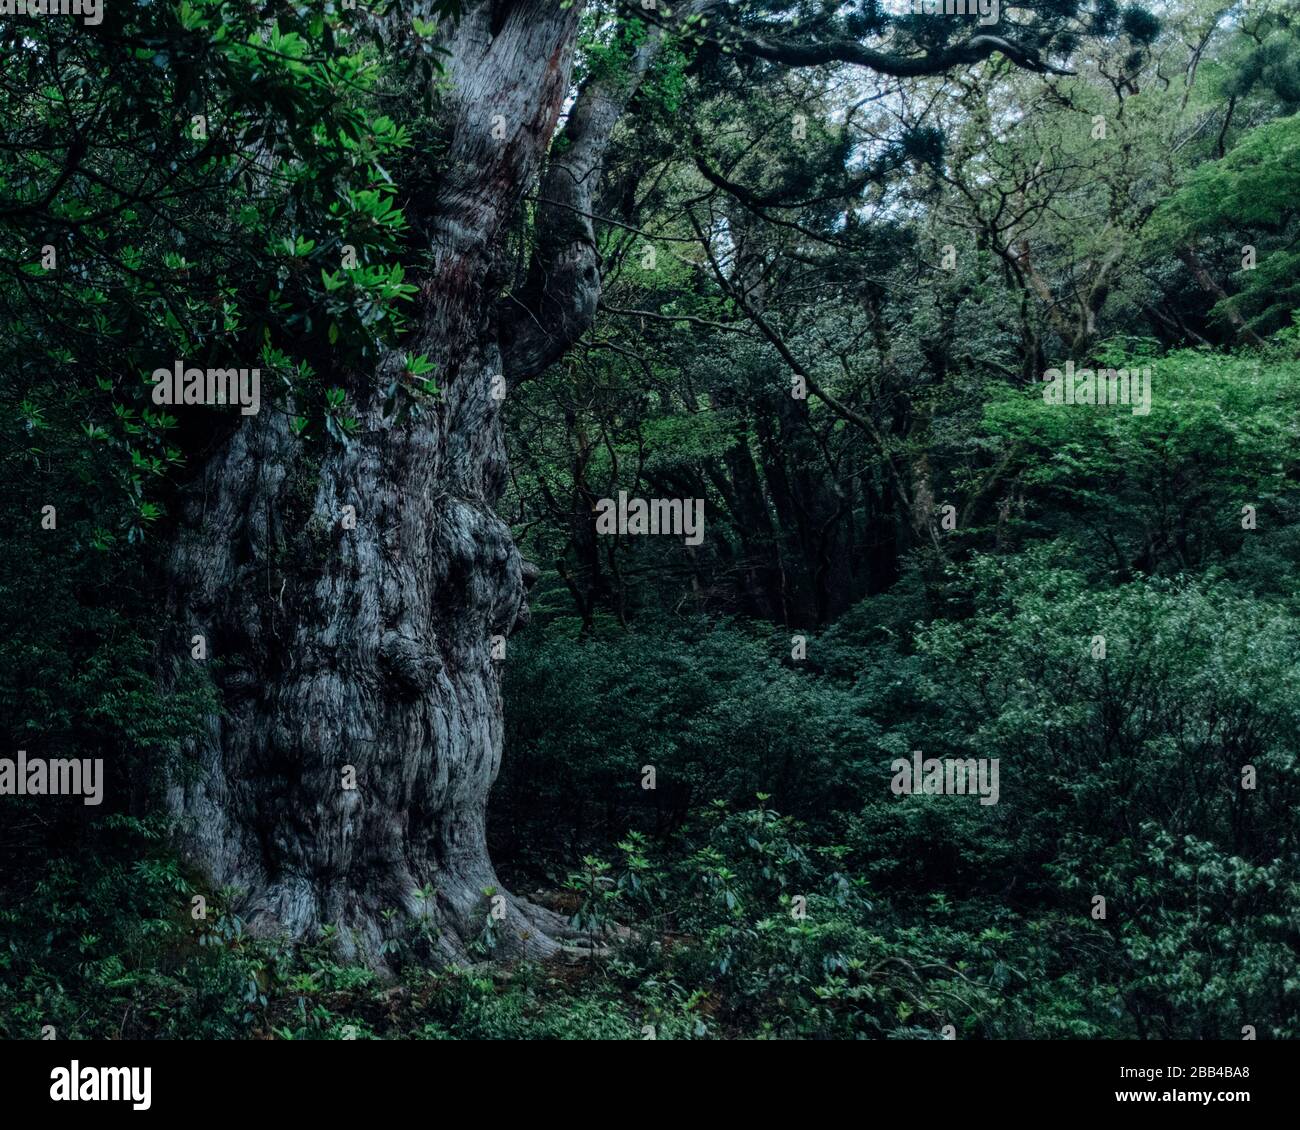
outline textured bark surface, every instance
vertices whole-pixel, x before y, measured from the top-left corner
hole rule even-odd
[[[593,75],[584,83],[570,111],[564,133],[564,145],[548,165],[538,193],[538,242],[521,295],[505,308],[504,329],[507,371],[514,380],[536,376],[561,355],[593,321],[600,297],[600,262],[593,225],[593,206],[610,137],[661,50],[665,32],[661,26],[651,26],[626,67]],[[706,0],[691,0],[673,8],[679,20],[707,7]]]
[[[173,594],[184,635],[204,634],[225,708],[196,743],[197,774],[172,782],[169,797],[182,845],[215,885],[242,889],[241,909],[254,932],[304,938],[332,923],[345,952],[383,967],[382,942],[427,917],[443,956],[456,959],[483,930],[491,905],[483,889],[500,887],[485,848],[485,804],[503,752],[500,681],[491,646],[526,614],[523,571],[509,531],[492,509],[506,482],[506,460],[492,379],[503,372],[496,299],[502,234],[549,143],[568,87],[579,5],[564,9],[555,0],[475,3],[447,39],[452,129],[446,170],[433,203],[433,265],[421,288],[421,323],[411,348],[436,360],[444,397],[433,413],[395,425],[385,418],[381,391],[393,374],[360,383],[353,410],[361,425],[354,442],[309,449],[290,434],[286,415],[269,407],[247,420],[211,461],[183,504],[183,532],[172,561]],[[540,956],[555,951],[563,920],[508,895],[500,932],[503,951]],[[356,789],[343,788],[345,766],[355,766]],[[355,507],[355,529],[341,521]]]

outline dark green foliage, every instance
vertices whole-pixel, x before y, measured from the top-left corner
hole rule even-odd
[[[535,851],[564,848],[573,852],[617,834],[630,823],[645,829],[670,830],[691,810],[717,797],[745,798],[767,790],[784,811],[813,812],[833,797],[856,795],[861,765],[844,751],[864,747],[878,732],[878,725],[857,709],[848,692],[813,686],[787,663],[791,645],[730,624],[689,621],[671,635],[651,631],[571,643],[523,640],[512,648],[508,700],[522,707],[510,713],[509,744],[517,752],[494,794],[492,821],[504,845],[527,844]],[[582,727],[558,729],[548,704],[559,702]],[[656,789],[643,789],[641,766],[656,767]]]
[[[981,560],[950,583],[949,598],[973,602],[972,616],[931,623],[904,645],[869,606],[825,637],[829,670],[818,676],[767,660],[766,689],[726,698],[729,739],[714,729],[718,634],[679,642],[673,684],[697,688],[687,700],[651,699],[645,715],[581,684],[571,701],[587,721],[557,732],[553,715],[515,728],[516,742],[529,752],[511,764],[497,814],[520,820],[525,781],[550,833],[590,848],[599,835],[602,800],[650,831],[649,856],[670,859],[618,906],[680,941],[645,956],[689,983],[709,976],[732,1023],[800,1035],[902,1035],[910,1016],[931,1033],[952,1022],[967,1036],[1230,1038],[1253,1017],[1270,1017],[1270,1037],[1294,1037],[1300,1018],[1300,987],[1295,976],[1300,723],[1289,689],[1300,672],[1300,648],[1286,604],[1236,595],[1223,585],[1139,580],[1114,589],[1067,565],[1068,554],[1030,553],[1012,561]],[[919,747],[930,757],[999,757],[1002,795],[995,807],[971,797],[898,797],[889,793],[890,761]],[[631,634],[606,643],[555,643],[519,666],[564,678],[575,653],[602,686],[653,687],[642,640]],[[611,757],[610,725],[640,734],[650,716],[675,718],[667,732],[705,736],[711,756],[698,765],[683,745],[642,747],[659,772],[658,791],[636,798],[635,756]],[[803,747],[793,782],[768,764],[764,781],[801,820],[748,808],[747,792],[764,764],[755,733],[772,734],[773,711],[786,711],[782,736]],[[664,825],[666,799],[682,779],[710,784],[724,806],[742,811]],[[582,765],[584,805],[575,812],[548,800],[574,790],[565,777]],[[515,694],[512,713],[529,719],[536,697]],[[1253,765],[1261,783],[1253,792],[1240,788],[1243,766]],[[791,919],[789,898],[808,897],[807,919]],[[1094,893],[1108,899],[1104,923],[1089,917]],[[866,974],[881,962],[901,975],[896,982]],[[1106,638],[1106,659],[1092,659],[1093,634]],[[746,642],[733,636],[728,651],[744,656]],[[541,825],[528,831],[529,843],[545,843]]]
[[[895,34],[910,56],[952,48],[970,24],[860,4],[749,2],[670,34],[611,141],[598,200],[603,306],[594,330],[544,376],[508,390],[512,485],[500,507],[540,574],[505,658],[505,756],[488,812],[493,858],[507,889],[559,909],[592,951],[541,963],[501,961],[501,929],[487,913],[467,967],[421,968],[434,937],[384,942],[399,982],[339,960],[332,930],[296,949],[248,936],[225,891],[194,916],[202,883],[170,853],[157,790],[216,699],[199,665],[160,692],[155,644],[169,626],[160,579],[174,488],[236,421],[186,423],[151,406],[146,377],[171,361],[262,363],[266,396],[309,440],[285,490],[286,570],[335,551],[314,503],[314,454],[356,438],[348,400],[386,344],[402,345],[446,141],[433,24],[394,18],[355,27],[347,9],[190,2],[114,7],[93,37],[52,20],[2,29],[0,200],[0,753],[105,758],[110,786],[102,808],[0,796],[0,1036],[329,1039],[944,1038],[1149,1039],[1300,1039],[1300,468],[1298,59],[1293,15],[1264,11],[1189,60],[1178,52],[1204,34],[1199,10],[1172,4],[1173,31],[1136,5],[1052,0],[1016,6],[1025,50],[1077,66],[1082,79],[1018,68],[1004,55],[879,89],[868,68],[792,65],[742,46],[748,36],[807,46]],[[592,507],[618,493],[705,500],[705,538],[594,536]],[[1044,402],[1044,368],[1150,367],[1152,411]],[[597,2],[585,10],[577,78],[617,78],[651,34],[650,16]],[[999,799],[891,792],[895,760],[998,758]],[[535,234],[528,185],[495,286],[518,288]],[[438,389],[428,359],[407,355],[404,377],[385,392],[394,410]],[[794,377],[818,381],[821,392],[792,397]],[[1112,250],[1116,272],[1085,295]],[[1198,251],[1208,285],[1178,255]]]

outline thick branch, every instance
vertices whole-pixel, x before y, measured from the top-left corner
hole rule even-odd
[[[538,375],[555,360],[592,324],[601,293],[600,260],[592,222],[593,200],[612,133],[660,51],[667,30],[655,25],[634,51],[625,68],[609,68],[591,75],[581,88],[541,183],[536,221],[537,241],[523,288],[503,305],[501,316],[503,354],[507,379],[512,383]],[[704,5],[703,0],[676,9],[675,16],[685,17]]]
[[[978,34],[963,42],[915,56],[898,55],[870,48],[853,39],[801,44],[776,41],[762,36],[742,36],[733,44],[747,54],[791,66],[814,66],[837,62],[863,66],[881,74],[897,77],[920,77],[940,74],[958,66],[976,63],[1000,52],[1021,68],[1040,73],[1070,75],[1075,73],[1042,60],[1034,50],[999,36],[988,34]]]

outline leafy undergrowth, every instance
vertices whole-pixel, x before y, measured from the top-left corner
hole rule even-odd
[[[594,955],[542,963],[495,961],[487,909],[475,964],[430,971],[397,945],[398,981],[383,982],[367,969],[340,962],[332,936],[295,948],[249,939],[237,917],[212,904],[201,921],[193,918],[193,889],[149,825],[118,820],[116,832],[152,849],[135,863],[54,864],[20,903],[0,908],[0,1035],[36,1039],[48,1025],[59,1038],[393,1039],[1027,1038],[1226,1037],[1243,1021],[1256,1023],[1263,1039],[1297,1036],[1293,956],[1283,920],[1267,907],[1280,877],[1243,867],[1225,873],[1202,845],[1153,842],[1133,864],[1150,878],[1153,901],[1141,916],[1107,924],[1070,910],[1018,912],[992,898],[953,901],[941,891],[920,899],[873,890],[852,844],[813,848],[801,841],[801,825],[760,803],[739,812],[712,805],[656,860],[645,836],[630,834],[613,863],[587,856],[563,891],[575,928],[609,942]],[[1196,907],[1180,907],[1170,894],[1190,866],[1201,876]],[[1250,899],[1257,911],[1243,926],[1212,912],[1215,901],[1241,906]],[[1220,922],[1211,946],[1200,937],[1207,921]]]

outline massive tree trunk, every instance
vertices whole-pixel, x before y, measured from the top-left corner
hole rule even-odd
[[[172,781],[168,795],[183,847],[214,885],[242,890],[238,905],[254,932],[300,939],[334,925],[344,952],[384,967],[392,936],[410,938],[425,923],[442,957],[460,959],[489,919],[493,888],[506,899],[495,927],[503,952],[545,955],[556,950],[563,920],[501,891],[485,846],[485,803],[503,753],[500,678],[492,637],[507,635],[526,612],[523,570],[508,528],[493,511],[507,477],[500,422],[503,358],[497,306],[502,235],[550,142],[568,87],[579,9],[550,0],[477,2],[448,36],[450,146],[436,199],[420,211],[433,217],[432,266],[421,285],[419,330],[409,348],[436,360],[443,401],[419,420],[386,418],[383,389],[402,367],[396,355],[354,383],[352,409],[361,426],[351,443],[305,444],[291,434],[286,414],[267,404],[216,453],[183,502],[183,531],[172,561],[173,599],[187,657],[192,635],[203,634],[224,711],[211,717],[194,751],[197,769]]]

